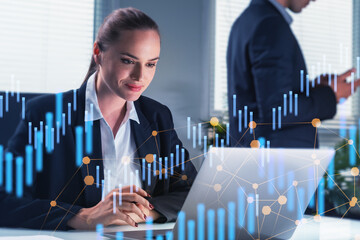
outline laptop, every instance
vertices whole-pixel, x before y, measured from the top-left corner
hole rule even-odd
[[[155,237],[159,235],[171,234],[173,239],[289,239],[295,231],[296,227],[304,222],[303,217],[306,208],[313,199],[314,194],[320,183],[322,188],[324,184],[321,180],[330,162],[334,156],[334,150],[326,149],[297,149],[211,148],[207,154],[188,195],[173,229],[153,230],[151,234]],[[123,232],[125,239],[145,239],[147,230]],[[115,238],[116,232],[105,232],[104,236]]]

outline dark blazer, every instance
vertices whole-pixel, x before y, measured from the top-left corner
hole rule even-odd
[[[254,121],[258,123],[271,123],[267,125],[258,125],[255,130],[255,137],[263,137],[271,142],[271,147],[314,148],[315,128],[310,123],[314,117],[322,120],[332,118],[336,112],[336,99],[334,93],[330,87],[326,86],[310,88],[310,96],[306,98],[306,92],[300,93],[300,70],[304,70],[304,86],[307,72],[306,65],[300,47],[289,25],[277,9],[267,0],[253,0],[248,7],[233,24],[229,39],[227,55],[228,97],[231,139],[231,146],[249,146],[254,137],[249,131],[241,138],[245,131],[239,132],[238,127],[239,116],[233,117],[233,95],[236,94],[236,109],[241,110],[248,105],[248,115],[251,110],[254,115]],[[282,125],[281,129],[272,130],[272,108],[276,108],[276,120],[278,116],[277,107],[283,105],[283,94],[288,94],[291,90],[294,94],[298,94],[298,116],[294,116],[294,107],[293,113],[289,115],[289,105],[287,106],[288,116],[282,118]],[[297,122],[307,122],[307,124],[285,124]],[[318,146],[317,140],[315,145]]]
[[[85,187],[84,179],[88,174],[93,176],[96,182],[96,166],[100,166],[100,179],[103,179],[103,166],[102,161],[92,160],[88,166],[76,167],[75,158],[75,126],[84,126],[85,94],[86,84],[83,84],[76,94],[77,108],[75,112],[72,108],[71,119],[71,126],[66,119],[66,135],[61,137],[59,145],[55,142],[55,150],[48,154],[43,146],[43,172],[34,173],[34,186],[24,188],[24,198],[18,198],[13,194],[6,194],[4,186],[0,186],[0,227],[18,227],[66,230],[70,229],[67,225],[67,221],[83,207],[91,207],[101,201],[101,187],[97,188],[96,184]],[[139,118],[140,124],[131,120],[131,130],[135,140],[138,158],[143,158],[148,154],[155,154],[162,157],[170,157],[170,153],[176,153],[176,145],[180,145],[181,150],[182,144],[175,132],[171,112],[167,107],[149,98],[142,96],[134,103]],[[151,176],[151,186],[147,185],[148,174],[146,169],[146,180],[142,182],[143,188],[152,196],[149,200],[162,216],[159,222],[174,221],[181,208],[196,175],[196,170],[191,162],[186,162],[184,172],[180,166],[174,167],[174,175],[170,177],[170,170],[166,181],[163,174],[161,181],[158,176]],[[9,140],[7,151],[11,152],[16,156],[25,156],[25,149],[28,139],[28,122],[31,121],[34,127],[39,127],[40,121],[44,121],[45,127],[45,112],[55,112],[55,95],[40,96],[27,102],[25,120],[21,120],[13,137]],[[93,153],[89,155],[90,159],[102,159],[100,124],[100,120],[96,120],[93,126]],[[67,113],[67,103],[73,103],[73,91],[63,92],[63,112]],[[50,208],[50,200],[56,200],[58,207]],[[155,137],[151,135],[153,130],[159,131],[168,130],[160,133]],[[184,159],[190,159],[187,151]],[[187,176],[187,180],[182,180],[183,175]],[[141,164],[142,160],[134,160]]]

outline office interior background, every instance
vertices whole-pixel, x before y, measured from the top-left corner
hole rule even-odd
[[[161,57],[154,80],[144,94],[168,106],[171,110],[178,133],[191,155],[197,156],[201,150],[192,148],[192,142],[186,139],[186,118],[191,117],[192,124],[207,121],[213,116],[219,117],[222,121],[227,121],[226,52],[228,37],[232,23],[247,6],[251,0],[180,0],[176,1],[160,0],[153,1],[145,0],[16,0],[0,0],[0,27],[1,31],[0,44],[0,91],[10,91],[56,93],[80,87],[87,71],[97,30],[103,20],[113,9],[130,6],[140,9],[150,16],[159,24],[162,40]],[[302,48],[307,64],[311,79],[323,72],[342,72],[356,65],[356,57],[360,55],[360,0],[319,0],[312,3],[299,14],[292,14],[294,20],[291,26]],[[339,132],[341,122],[345,119],[345,128],[359,124],[360,110],[360,96],[358,92],[344,103],[339,105],[336,117],[324,123],[326,127],[335,132]],[[340,139],[336,134],[320,129],[320,148],[333,147]],[[198,168],[201,162],[195,162]]]

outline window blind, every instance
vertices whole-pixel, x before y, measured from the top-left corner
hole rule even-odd
[[[58,92],[79,87],[83,80],[87,71],[90,61],[93,37],[94,0],[13,0],[0,0],[0,27],[1,31],[0,44],[0,90],[5,91],[38,92]]]

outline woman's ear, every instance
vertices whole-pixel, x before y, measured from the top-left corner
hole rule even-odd
[[[96,41],[94,44],[93,51],[93,56],[96,64],[102,65],[101,64],[100,50],[98,45]]]

